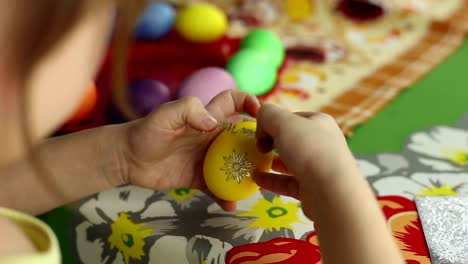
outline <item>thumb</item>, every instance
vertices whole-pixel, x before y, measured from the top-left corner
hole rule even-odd
[[[292,118],[293,114],[273,104],[263,104],[259,111],[257,115],[257,120],[261,129],[266,133],[274,137],[278,135],[281,127],[284,126],[284,121]]]
[[[299,187],[298,183],[294,177],[286,175],[261,172],[256,172],[254,175],[254,181],[262,188],[273,192],[278,194],[287,196],[292,197],[299,200]]]
[[[158,120],[158,126],[163,127],[167,129],[174,130],[187,126],[187,125],[199,131],[208,132],[215,130],[218,126],[217,120],[211,116],[199,99],[194,97],[184,97],[183,99],[168,103],[160,107],[160,109],[153,113],[159,117],[154,118],[154,120]]]

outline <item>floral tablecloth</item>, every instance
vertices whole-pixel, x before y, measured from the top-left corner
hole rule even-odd
[[[74,247],[82,263],[225,263],[320,263],[320,252],[313,222],[305,217],[297,200],[267,192],[259,192],[247,199],[239,202],[237,212],[225,212],[210,198],[195,190],[177,189],[165,192],[158,192],[131,186],[123,186],[96,195],[81,202],[76,208],[76,217],[72,232]],[[374,191],[401,250],[408,263],[430,263],[429,255],[413,198],[422,195],[468,195],[468,115],[455,126],[438,126],[411,134],[401,153],[383,153],[367,156],[356,156],[361,169]]]
[[[265,192],[259,193],[239,204],[239,211],[229,214],[220,210],[211,199],[196,191],[182,189],[165,192],[156,192],[128,186],[124,186],[91,197],[73,205],[62,207],[40,217],[53,228],[59,238],[65,263],[262,263],[319,263],[320,255],[312,222],[304,217],[296,200]],[[458,52],[403,94],[363,126],[357,128],[349,141],[351,148],[356,156],[364,174],[375,192],[402,251],[409,263],[430,263],[426,245],[413,200],[416,195],[466,195],[468,178],[468,117],[459,117],[468,112],[468,75],[466,71],[468,64],[468,42]]]

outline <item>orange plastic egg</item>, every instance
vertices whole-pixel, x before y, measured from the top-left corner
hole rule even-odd
[[[97,104],[98,100],[98,95],[97,88],[95,84],[96,83],[91,83],[89,87],[86,92],[86,94],[77,110],[72,117],[68,120],[67,124],[75,124],[80,122],[89,117],[93,112]]]

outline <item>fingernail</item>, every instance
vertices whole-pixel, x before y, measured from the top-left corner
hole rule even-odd
[[[258,183],[261,179],[261,176],[258,174],[262,173],[256,170],[254,170],[254,172],[252,176],[252,178],[254,181],[255,182],[258,184]]]
[[[205,127],[207,131],[211,131],[217,128],[218,126],[218,122],[215,118],[210,115],[207,115],[207,116],[203,118],[202,123],[204,127]]]
[[[273,141],[271,138],[265,137],[267,138],[262,138],[257,141],[257,145],[260,151],[264,153],[267,153],[271,151],[273,147],[274,142]]]
[[[254,96],[255,104],[256,108],[260,108],[261,107],[261,103],[256,96],[255,98]]]

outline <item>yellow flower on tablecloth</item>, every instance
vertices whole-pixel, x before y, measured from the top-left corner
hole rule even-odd
[[[437,185],[431,184],[431,185],[427,187],[422,189],[422,191],[417,195],[422,196],[454,196],[458,195],[456,191],[456,186],[449,186],[446,184]]]
[[[143,228],[144,223],[140,224],[136,224],[131,221],[129,215],[126,213],[121,213],[117,219],[111,224],[111,228],[112,232],[108,239],[111,249],[116,248],[124,255],[125,263],[129,263],[131,257],[133,259],[140,260],[145,254],[143,248],[145,244],[144,238],[152,234],[153,228]]]
[[[146,262],[149,256],[145,249],[151,238],[165,236],[177,227],[176,212],[169,201],[154,199],[161,195],[151,190],[130,185],[126,185],[102,192],[87,200],[78,209],[84,220],[75,227],[78,259],[83,263],[117,263]]]
[[[195,196],[196,190],[184,188],[180,188],[176,189],[173,189],[167,193],[169,194],[167,195],[171,196],[172,199],[179,201],[185,201],[185,200],[193,198]]]
[[[264,198],[260,198],[250,211],[242,212],[237,214],[237,216],[242,217],[253,217],[256,219],[250,223],[250,227],[257,227],[265,229],[272,231],[275,230],[279,230],[283,228],[293,229],[292,223],[301,222],[301,221],[297,215],[300,209],[299,204],[292,202],[284,202],[278,197],[274,197],[271,202]]]
[[[251,242],[258,242],[261,238],[266,239],[279,236],[299,239],[309,232],[313,231],[313,222],[308,219],[304,214],[301,208],[299,200],[284,196],[280,196],[267,192],[258,192],[248,198],[237,202],[237,211],[233,212],[227,212],[223,210],[215,203],[208,207],[208,213],[214,216],[205,220],[201,227],[228,229],[235,232],[232,235],[235,240],[239,238],[245,239]]]
[[[461,150],[459,151],[453,151],[450,160],[455,163],[461,166],[465,166],[468,165],[468,152]]]
[[[166,199],[175,201],[180,207],[181,209],[185,209],[190,207],[193,202],[201,201],[200,200],[202,196],[203,198],[203,193],[197,190],[193,189],[181,188],[176,188],[178,189],[173,189],[167,192],[164,198]]]

